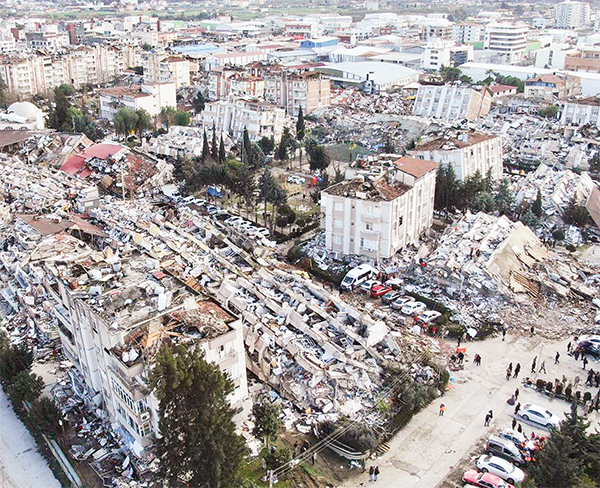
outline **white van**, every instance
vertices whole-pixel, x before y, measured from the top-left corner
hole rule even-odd
[[[363,264],[354,268],[347,273],[341,283],[341,289],[346,291],[350,291],[363,283],[374,276],[377,272],[377,270],[371,266],[367,264]]]

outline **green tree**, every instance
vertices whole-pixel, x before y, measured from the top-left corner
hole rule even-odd
[[[455,207],[457,194],[460,188],[460,185],[456,177],[453,166],[449,164],[440,164],[437,175],[436,180],[434,203],[434,207],[439,210],[450,210]]]
[[[175,114],[177,113],[176,109],[170,106],[162,108],[158,116],[160,123],[168,128],[175,124]]]
[[[551,118],[555,118],[559,110],[559,107],[555,105],[552,105],[544,108],[540,108],[538,111],[539,116],[542,117],[550,119]]]
[[[39,376],[26,370],[17,374],[9,388],[8,392],[14,402],[21,402],[23,401],[32,402],[39,397],[45,385],[43,379]]]
[[[192,104],[196,113],[200,113],[204,110],[206,101],[204,97],[200,91],[199,90],[197,94],[192,101]]]
[[[176,111],[174,118],[175,125],[180,126],[188,126],[190,122],[190,116],[188,112],[184,111]]]
[[[122,108],[114,115],[113,120],[115,131],[118,135],[122,135],[126,137],[137,129],[137,121],[138,115],[136,111],[132,109]]]
[[[61,412],[54,401],[46,397],[41,397],[33,403],[32,408],[29,413],[29,416],[33,424],[37,426],[42,432],[48,435],[54,435],[58,433],[60,429]]]
[[[288,154],[287,150],[289,141],[291,137],[290,132],[288,127],[286,126],[284,129],[276,154],[277,160],[284,161],[288,159]]]
[[[501,214],[506,215],[510,213],[511,206],[513,199],[512,192],[510,191],[509,180],[505,178],[500,182],[494,198],[495,202],[495,210]]]
[[[536,199],[533,204],[531,209],[534,214],[539,218],[542,217],[543,213],[543,206],[541,190],[538,188]]]
[[[460,68],[453,67],[449,67],[441,66],[441,73],[444,83],[446,83],[459,80],[459,79],[462,74]]]
[[[71,96],[75,93],[75,90],[73,86],[69,84],[62,84],[58,86],[56,90],[60,92],[66,96],[66,97]]]
[[[214,122],[213,123],[212,132],[211,153],[212,157],[214,161],[220,161],[219,152],[219,146],[217,141],[216,132],[216,128]]]
[[[33,352],[28,350],[21,346],[11,345],[5,345],[0,351],[0,380],[12,383],[20,372],[29,371],[33,362]]]
[[[226,152],[223,139],[223,135],[221,133],[219,148],[219,161],[222,163],[224,163],[226,159]]]
[[[159,423],[161,436],[156,442],[156,451],[159,462],[159,475],[170,486],[180,486],[181,481],[198,488],[228,488],[237,484],[239,467],[245,453],[245,442],[235,432],[234,413],[226,398],[234,392],[233,382],[215,365],[206,361],[198,348],[180,346],[173,350],[165,346],[159,351],[155,367],[150,376],[150,383],[159,401]]]
[[[258,144],[264,154],[269,154],[273,151],[275,146],[274,141],[272,137],[271,138],[264,136],[259,140]]]
[[[49,112],[48,121],[50,127],[56,130],[62,130],[63,126],[68,122],[68,111],[71,105],[65,93],[65,89],[61,89],[62,85],[54,89],[54,101]]]
[[[139,139],[141,141],[143,133],[148,130],[152,129],[153,125],[151,115],[144,109],[139,109],[135,112],[137,116],[135,126],[135,130],[138,134]]]
[[[205,129],[203,132],[203,147],[201,155],[201,162],[204,164],[208,161],[210,160],[211,156],[210,148],[207,135]]]
[[[7,89],[6,85],[1,77],[0,78],[0,109],[5,109],[8,107],[7,94]]]
[[[268,446],[277,439],[277,436],[283,424],[281,417],[281,408],[268,402],[264,402],[260,404],[256,403],[253,406],[252,413],[254,417],[254,427],[252,432],[255,437],[262,441]]]
[[[309,164],[311,170],[319,170],[324,171],[329,165],[331,161],[330,158],[325,149],[324,146],[316,146],[309,154]]]
[[[142,45],[142,49],[146,51],[150,51],[152,50],[152,46],[148,43],[147,42]]]
[[[592,172],[596,173],[600,172],[600,151],[597,151],[594,155],[589,161],[589,170]]]
[[[589,214],[585,206],[579,205],[576,200],[574,195],[573,196],[564,212],[563,217],[564,222],[569,225],[573,225],[579,227],[584,227],[588,222],[589,218]]]
[[[301,142],[304,138],[305,134],[305,130],[306,130],[302,107],[299,107],[298,118],[297,117],[296,128],[296,139]]]

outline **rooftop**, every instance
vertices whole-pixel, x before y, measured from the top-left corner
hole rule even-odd
[[[350,198],[355,198],[372,201],[391,201],[401,196],[409,190],[409,186],[397,183],[390,184],[383,179],[378,180],[374,182],[366,181],[367,182],[356,179],[342,182],[328,188],[323,192],[337,196],[342,196]]]
[[[430,172],[436,170],[439,165],[438,163],[431,161],[407,157],[403,157],[393,162],[397,169],[418,179]]]
[[[459,149],[483,142],[498,137],[498,136],[475,132],[473,133],[466,133],[458,134],[455,136],[444,136],[422,144],[416,147],[415,152],[424,151],[447,150]]]

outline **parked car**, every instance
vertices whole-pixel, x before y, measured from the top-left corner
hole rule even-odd
[[[259,227],[257,230],[257,234],[264,238],[268,237],[270,234],[269,230],[263,227]]]
[[[391,278],[393,279],[389,279],[384,283],[387,285],[392,286],[393,290],[397,290],[401,289],[405,281],[399,278]]]
[[[499,477],[512,484],[519,484],[524,480],[525,476],[524,472],[509,462],[499,457],[486,455],[484,454],[477,461],[476,465],[479,470],[485,473],[489,472]]]
[[[521,433],[513,429],[506,428],[499,431],[498,437],[511,441],[516,447],[522,450],[535,450],[535,442],[527,437]]]
[[[587,340],[585,341],[581,341],[577,347],[577,350],[583,355],[589,355],[595,357],[600,357],[600,344]]]
[[[298,176],[292,175],[287,178],[288,183],[295,184],[301,184],[305,183],[305,182],[304,178]]]
[[[208,205],[206,208],[207,213],[211,214],[209,215],[214,215],[218,213],[220,209],[217,207],[213,205]]]
[[[441,313],[437,311],[427,310],[420,314],[419,317],[420,320],[425,323],[430,323],[434,322],[442,315]]]
[[[410,302],[404,305],[401,310],[402,314],[411,316],[420,314],[426,310],[426,306],[423,302],[413,301],[415,302]]]
[[[340,286],[342,290],[349,291],[364,283],[365,281],[370,279],[376,273],[376,269],[371,266],[367,264],[362,264],[350,270],[345,276]]]
[[[527,421],[531,421],[544,426],[550,429],[558,428],[561,419],[548,410],[539,406],[531,404],[526,404],[521,407],[518,413],[518,415]]]
[[[392,308],[397,309],[395,310],[400,310],[408,303],[415,302],[414,298],[410,297],[400,297],[392,303]]]
[[[381,282],[377,280],[371,279],[366,281],[360,286],[360,290],[364,292],[370,292],[372,288],[378,285],[381,285]]]
[[[397,299],[401,297],[401,293],[397,291],[392,291],[390,292],[385,294],[382,298],[382,302],[386,304],[390,304],[396,300]]]
[[[380,284],[381,285],[376,285],[371,288],[371,296],[375,298],[379,298],[382,297],[393,290],[392,289],[391,287],[386,285]]]
[[[481,488],[515,488],[515,486],[506,482],[499,477],[491,473],[481,473],[476,470],[472,469],[464,473],[463,478],[465,482]]]
[[[234,216],[225,220],[225,223],[231,225],[236,225],[236,224],[244,221],[243,218],[235,216]]]
[[[526,461],[525,457],[518,447],[510,440],[496,436],[490,436],[487,442],[486,448],[486,452],[491,455],[499,456],[518,466],[524,465]]]

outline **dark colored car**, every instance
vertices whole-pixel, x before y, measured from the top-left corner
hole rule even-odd
[[[581,341],[578,346],[577,349],[581,354],[588,355],[595,357],[600,357],[600,347],[596,344],[589,341]]]

